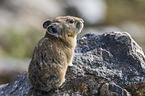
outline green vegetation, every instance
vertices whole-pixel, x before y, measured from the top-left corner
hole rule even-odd
[[[31,28],[33,29],[28,30],[28,32],[17,32],[17,30],[13,29],[9,29],[8,32],[6,32],[0,35],[0,52],[1,54],[10,56],[18,58],[28,58],[32,56],[33,50],[35,46],[39,40],[41,38],[42,38],[43,33],[42,32],[38,32],[38,30]]]

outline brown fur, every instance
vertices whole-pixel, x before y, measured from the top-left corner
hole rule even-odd
[[[68,65],[69,64],[72,62],[74,51],[76,44],[76,35],[82,30],[83,26],[83,20],[79,18],[70,16],[59,16],[50,21],[45,23],[44,26],[47,30],[47,31],[44,37],[39,41],[37,46],[36,46],[34,51],[33,54],[32,59],[29,66],[28,73],[28,80],[31,85],[36,89],[44,91],[49,91],[52,89],[57,88],[60,86],[61,86],[65,79],[65,76]],[[52,26],[54,26],[55,27],[53,31],[50,30],[52,30]],[[48,24],[48,26],[46,25],[45,24]],[[74,21],[69,21],[72,20]],[[56,27],[56,31],[55,29]],[[58,27],[58,31],[57,29]]]

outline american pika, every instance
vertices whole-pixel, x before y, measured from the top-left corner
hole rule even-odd
[[[44,37],[39,41],[33,53],[32,59],[29,66],[28,71],[28,82],[36,89],[43,91],[49,91],[52,89],[54,89],[60,87],[65,80],[65,76],[68,65],[72,63],[72,59],[73,57],[74,51],[76,44],[76,37],[81,31],[83,27],[83,20],[79,18],[70,16],[61,16],[57,17],[52,20],[48,20],[43,23],[43,28],[47,29],[46,30],[46,33]]]

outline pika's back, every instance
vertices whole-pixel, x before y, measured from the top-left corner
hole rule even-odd
[[[44,91],[49,91],[52,89],[57,88],[60,86],[61,86],[65,79],[65,76],[68,65],[72,63],[72,60],[76,43],[76,37],[78,33],[80,33],[83,27],[83,20],[79,18],[70,16],[61,16],[57,17],[52,20],[48,20],[44,22],[43,27],[44,28],[46,29],[46,33],[44,37],[39,41],[33,53],[32,59],[29,66],[28,73],[28,79],[29,83],[33,86],[33,88]]]

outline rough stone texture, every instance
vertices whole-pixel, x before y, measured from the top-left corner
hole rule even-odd
[[[48,92],[44,92],[36,90],[35,90],[28,84],[26,79],[27,73],[28,72],[25,72],[21,75],[16,78],[13,82],[7,85],[3,86],[1,86],[0,92],[0,96],[56,96],[54,95],[61,96],[132,96],[130,95],[137,96],[145,96],[145,58],[144,54],[142,50],[138,45],[131,37],[128,33],[124,32],[123,33],[119,32],[112,32],[110,33],[105,33],[101,35],[87,34],[78,40],[78,46],[76,47],[74,59],[73,64],[73,66],[69,66],[68,69],[66,76],[66,80],[63,85],[59,88],[58,89],[54,89]]]

